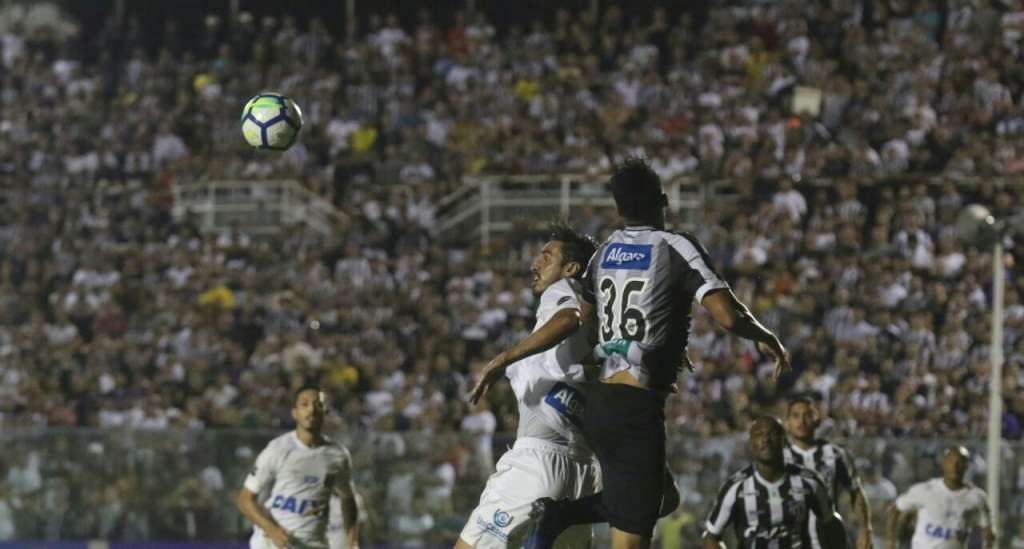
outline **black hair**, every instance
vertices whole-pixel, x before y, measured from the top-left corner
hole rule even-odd
[[[572,262],[577,262],[580,266],[577,278],[581,277],[586,270],[591,257],[595,252],[597,245],[594,239],[586,235],[564,222],[554,222],[549,227],[549,240],[562,242],[562,253],[563,261],[567,263]]]
[[[321,392],[321,388],[315,384],[305,384],[302,386],[293,393],[293,405],[297,405],[299,397],[303,393],[307,391],[316,391],[317,395]]]
[[[787,412],[791,410],[794,405],[800,404],[804,404],[813,410],[816,410],[817,403],[815,399],[808,395],[801,395],[790,399],[787,408]]]
[[[660,177],[650,166],[645,159],[638,157],[628,157],[616,166],[609,182],[620,216],[629,219],[646,219],[658,214],[666,205]]]
[[[753,428],[754,425],[759,422],[767,422],[773,425],[773,429],[780,430],[784,435],[785,430],[780,420],[774,416],[761,414],[753,417],[750,423],[750,427]]]

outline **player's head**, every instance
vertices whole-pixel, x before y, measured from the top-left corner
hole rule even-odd
[[[563,278],[580,278],[585,271],[590,258],[596,249],[596,245],[593,239],[583,234],[564,223],[553,223],[550,228],[549,239],[535,258],[531,265],[532,281],[532,288],[535,295],[539,295],[551,285]]]
[[[304,385],[294,393],[292,416],[298,428],[305,431],[318,432],[322,426],[326,410],[322,391],[317,385]]]
[[[970,453],[964,446],[953,446],[946,449],[943,454],[942,467],[943,478],[949,483],[954,484],[958,484],[963,482],[970,460]]]
[[[785,420],[785,426],[789,435],[796,439],[803,441],[807,441],[812,440],[821,421],[816,404],[812,398],[807,396],[802,396],[792,399],[789,403],[787,413]]]
[[[668,206],[668,199],[662,188],[660,177],[651,168],[644,159],[637,157],[629,157],[616,166],[609,183],[620,216],[627,220],[664,225],[664,208]]]
[[[783,460],[783,452],[786,442],[786,434],[782,424],[778,419],[770,416],[758,416],[752,421],[749,432],[750,451],[755,461],[764,462],[777,462]]]

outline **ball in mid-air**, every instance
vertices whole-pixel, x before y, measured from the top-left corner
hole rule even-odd
[[[256,95],[246,103],[241,118],[243,135],[248,143],[256,148],[283,151],[292,146],[295,142],[303,123],[301,110],[293,100],[281,94],[267,92]]]

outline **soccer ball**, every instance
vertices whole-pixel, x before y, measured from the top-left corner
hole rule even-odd
[[[293,100],[281,94],[266,92],[255,96],[246,103],[241,118],[243,136],[250,145],[257,148],[284,151],[293,145],[301,129],[303,123],[301,110]]]

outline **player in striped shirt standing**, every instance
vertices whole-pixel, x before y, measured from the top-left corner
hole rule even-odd
[[[860,527],[856,549],[872,549],[873,534],[870,519],[870,507],[851,456],[844,448],[836,444],[815,438],[815,434],[822,420],[814,402],[810,397],[799,397],[790,402],[785,423],[790,443],[784,450],[785,462],[807,468],[819,474],[825,482],[831,499],[838,504],[840,491],[848,493]],[[812,549],[824,549],[816,533],[815,518],[812,514],[810,527],[811,543]]]
[[[770,417],[759,417],[751,424],[749,449],[754,461],[752,465],[734,474],[723,486],[707,519],[703,544],[704,549],[720,549],[725,547],[722,539],[727,526],[733,526],[740,549],[807,549],[809,545],[809,515],[816,515],[820,540],[830,549],[845,549],[846,541],[841,520],[836,513],[827,489],[820,476],[808,469],[785,463],[783,454],[786,443],[786,433],[780,421]]]

